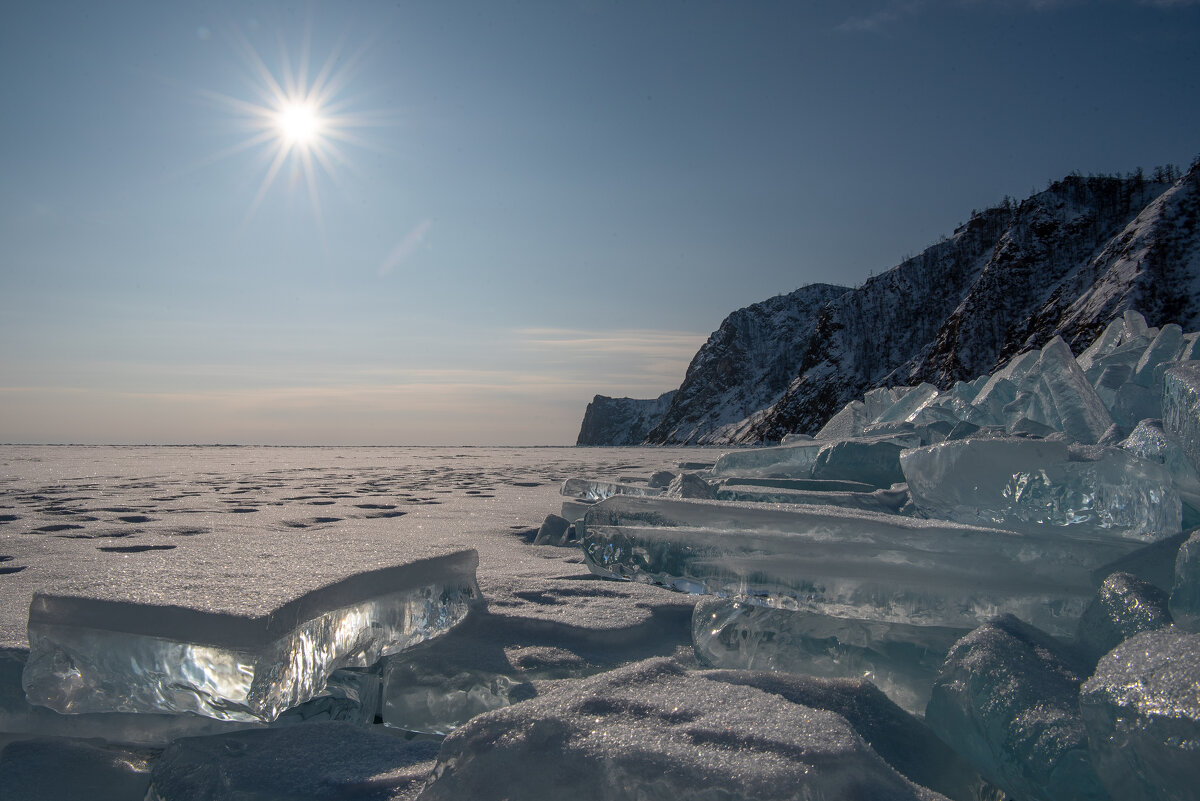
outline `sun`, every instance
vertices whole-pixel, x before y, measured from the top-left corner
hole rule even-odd
[[[307,194],[319,230],[322,226],[318,187],[322,173],[336,183],[336,168],[350,166],[344,147],[373,147],[354,130],[391,124],[389,112],[350,111],[355,104],[346,90],[366,50],[366,45],[345,58],[339,42],[318,70],[310,65],[310,44],[307,34],[301,44],[299,61],[294,64],[282,39],[279,66],[272,70],[257,49],[236,28],[230,32],[230,39],[249,67],[246,78],[257,98],[248,99],[202,89],[202,96],[219,107],[242,118],[242,127],[249,135],[212,158],[222,158],[253,149],[261,152],[267,167],[244,220],[249,221],[281,175],[290,176],[283,182],[289,195]]]
[[[287,100],[280,107],[274,121],[280,135],[286,144],[301,147],[309,147],[319,143],[322,131],[323,123],[317,103],[310,100]]]

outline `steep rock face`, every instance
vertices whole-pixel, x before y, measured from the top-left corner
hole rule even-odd
[[[614,398],[597,394],[592,402],[588,404],[577,440],[577,445],[633,445],[640,444],[654,425],[661,420],[677,391],[672,390],[655,399]]]
[[[824,284],[814,284],[732,312],[692,359],[684,380],[665,413],[646,437],[648,443],[695,443],[705,441],[723,427],[741,420],[777,400],[797,373],[814,336],[818,333],[815,323],[821,310],[826,304],[849,291],[846,287]]]
[[[1152,326],[1175,321],[1188,331],[1200,327],[1200,254],[1200,161],[1172,187],[1151,201],[1091,262],[1069,274],[1043,306],[1030,318],[1023,337],[1015,337],[1003,356],[1034,346],[1038,340],[1058,333],[1077,351],[1100,333],[1107,322],[1131,308],[1142,312]]]
[[[1163,269],[1176,271],[1173,288],[1148,275],[1145,256],[1141,272],[1128,269],[1130,248],[1155,249],[1170,217],[1171,254],[1196,254],[1195,211],[1190,216],[1181,209],[1195,207],[1195,169],[1169,191],[1177,200],[1167,198],[1168,185],[1134,179],[1069,177],[1014,207],[1011,203],[974,216],[951,237],[831,303],[820,313],[817,326],[822,332],[783,397],[773,405],[722,431],[719,443],[749,443],[775,440],[792,431],[812,433],[849,400],[876,386],[905,385],[926,381],[941,387],[988,372],[1019,351],[1040,346],[1058,333],[1078,347],[1111,319],[1133,305],[1148,309],[1151,324],[1162,322],[1142,301],[1155,293],[1158,310],[1189,305],[1189,283],[1197,265],[1162,256]],[[1084,305],[1074,318],[1066,312],[1077,300]],[[1092,275],[1113,275],[1106,289]],[[1158,203],[1173,212],[1153,212]]]

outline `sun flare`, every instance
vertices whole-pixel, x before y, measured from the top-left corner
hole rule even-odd
[[[310,43],[306,37],[301,44],[299,63],[294,63],[283,45],[278,69],[271,69],[256,48],[236,29],[230,35],[248,65],[250,83],[259,98],[250,100],[214,92],[202,92],[206,97],[242,118],[249,136],[217,155],[218,159],[252,149],[261,150],[266,169],[246,216],[247,224],[282,174],[288,195],[302,192],[308,196],[319,229],[322,225],[318,187],[322,174],[336,183],[336,168],[349,166],[344,146],[371,146],[354,129],[389,124],[386,112],[352,112],[353,101],[346,92],[366,46],[344,58],[340,42],[318,70],[310,65]]]

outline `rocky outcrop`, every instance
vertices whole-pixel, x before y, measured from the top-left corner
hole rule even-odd
[[[576,444],[580,446],[593,445],[637,445],[644,440],[652,427],[661,420],[676,392],[672,390],[655,399],[614,398],[597,394],[587,407]]]

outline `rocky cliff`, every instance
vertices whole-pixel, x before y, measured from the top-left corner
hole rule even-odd
[[[586,409],[576,445],[636,445],[642,443],[652,427],[660,421],[676,393],[672,390],[655,399],[614,398],[597,394]]]

